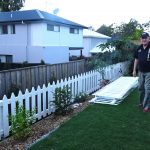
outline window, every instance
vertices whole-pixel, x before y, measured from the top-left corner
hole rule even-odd
[[[75,34],[79,34],[79,29],[74,28],[70,28],[70,33]]]
[[[60,26],[54,26],[54,31],[56,32],[60,32]]]
[[[13,56],[11,55],[0,55],[0,62],[3,63],[7,63],[5,62],[12,63],[13,61]]]
[[[15,25],[1,25],[0,28],[0,34],[15,34]]]
[[[55,24],[55,26],[50,24],[47,24],[47,30],[50,31],[60,32],[60,26],[56,26]]]
[[[7,55],[6,58],[6,62],[11,63],[13,62],[13,58],[12,55]]]
[[[10,25],[8,26],[9,28],[9,34],[15,34],[15,25]]]
[[[7,25],[2,25],[2,34],[8,34],[8,30]]]

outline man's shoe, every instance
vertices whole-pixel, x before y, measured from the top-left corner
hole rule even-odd
[[[150,112],[150,108],[145,108],[144,107],[143,112]]]

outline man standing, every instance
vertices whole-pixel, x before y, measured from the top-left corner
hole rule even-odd
[[[133,74],[134,78],[137,74],[136,70],[138,65],[139,75],[139,84],[140,100],[140,106],[143,107],[143,111],[146,112],[150,111],[150,49],[149,34],[145,32],[143,32],[141,36],[141,44],[135,52],[135,56],[133,72]]]

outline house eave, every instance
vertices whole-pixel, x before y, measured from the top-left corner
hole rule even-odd
[[[65,24],[60,22],[56,22],[48,20],[43,20],[45,19],[41,20],[22,20],[10,21],[0,22],[1,26],[3,24],[24,24],[25,22],[25,24],[40,23],[44,22],[45,23],[51,23],[49,24],[64,26],[76,28],[83,29],[87,28],[88,27],[82,26],[73,25]]]
[[[86,36],[86,35],[82,37],[84,38],[92,38],[105,39],[111,39],[111,37],[104,37],[92,36],[89,35],[88,37],[88,35]]]
[[[80,50],[84,49],[84,47],[69,47],[69,50]]]

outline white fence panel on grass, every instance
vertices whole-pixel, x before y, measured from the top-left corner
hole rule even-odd
[[[10,115],[15,115],[15,113],[17,102],[19,102],[19,105],[23,105],[24,106],[26,110],[30,110],[31,111],[35,110],[36,114],[35,116],[37,121],[49,115],[53,112],[55,111],[55,107],[53,103],[54,99],[53,95],[55,91],[55,89],[59,87],[63,88],[63,87],[68,85],[71,89],[72,94],[73,98],[81,92],[83,92],[89,94],[93,92],[94,92],[100,88],[101,77],[99,72],[97,70],[93,70],[82,74],[76,75],[78,76],[73,77],[63,80],[55,82],[53,82],[51,86],[50,82],[46,88],[45,84],[44,83],[43,87],[38,86],[36,90],[34,87],[31,91],[26,90],[24,94],[20,91],[19,92],[18,96],[15,96],[13,92],[9,100],[5,95],[1,101],[0,99],[0,141],[3,137],[4,138],[9,136],[10,124],[8,117]],[[105,78],[106,79],[108,79],[112,81],[118,78],[124,73],[125,73],[129,65],[129,62],[122,62],[124,63],[120,63],[106,67],[104,72]]]

